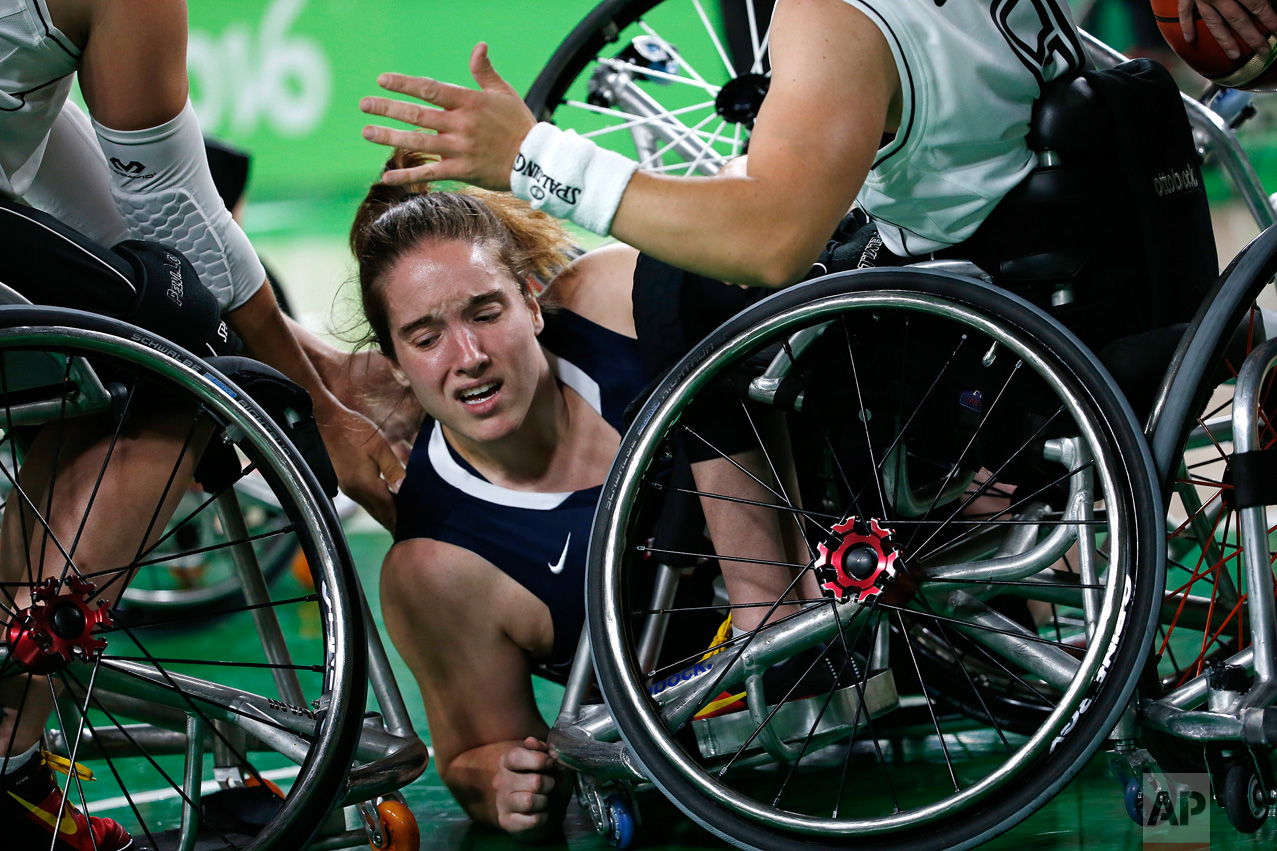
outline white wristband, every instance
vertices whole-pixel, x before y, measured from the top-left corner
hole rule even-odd
[[[570,130],[565,131],[547,123],[538,123],[528,134],[521,146],[511,173],[511,187],[514,195],[531,203],[532,207],[562,219],[567,219],[597,234],[607,235],[623,194],[638,165],[627,157],[605,149]]]

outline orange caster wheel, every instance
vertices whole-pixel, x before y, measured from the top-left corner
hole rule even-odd
[[[256,777],[252,776],[247,776],[244,781],[245,787],[252,787],[263,786],[271,791],[281,800],[287,798],[281,787],[272,780],[264,777],[260,780]]]
[[[381,845],[369,845],[377,851],[420,851],[420,836],[417,820],[404,802],[393,799],[386,799],[377,804],[376,811],[381,824],[383,840]]]

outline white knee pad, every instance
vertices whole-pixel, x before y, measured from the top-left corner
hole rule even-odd
[[[242,305],[265,281],[265,270],[248,240],[225,207],[215,187],[208,168],[203,138],[190,101],[174,119],[158,127],[136,131],[118,131],[93,123],[111,174],[111,193],[134,238],[156,241],[176,248],[190,260],[204,284],[214,292],[224,312]]]

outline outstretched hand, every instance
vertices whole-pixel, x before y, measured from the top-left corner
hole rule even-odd
[[[1262,55],[1266,55],[1269,50],[1268,34],[1277,32],[1277,13],[1273,7],[1273,0],[1179,0],[1178,7],[1180,23],[1185,40],[1191,43],[1197,38],[1193,12],[1198,14],[1221,47],[1230,58],[1239,58],[1244,45]]]
[[[493,190],[509,190],[510,173],[522,141],[537,121],[518,94],[494,69],[488,57],[487,44],[477,44],[470,58],[470,72],[480,88],[476,90],[427,78],[388,73],[380,76],[377,83],[388,91],[417,98],[430,106],[382,97],[364,97],[359,106],[364,113],[396,119],[431,132],[427,133],[367,125],[362,135],[372,142],[438,156],[440,161],[411,168],[386,171],[381,180],[391,184],[441,180],[459,180]]]

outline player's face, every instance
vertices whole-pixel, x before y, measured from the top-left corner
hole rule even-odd
[[[462,437],[479,443],[500,440],[523,425],[539,386],[549,380],[549,366],[536,338],[544,324],[536,300],[523,297],[516,280],[498,261],[490,248],[460,242],[427,240],[408,252],[388,273],[383,283],[390,329],[399,368],[426,412]]]

